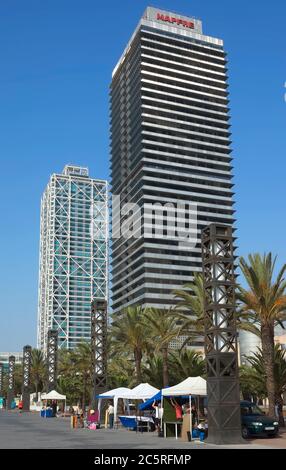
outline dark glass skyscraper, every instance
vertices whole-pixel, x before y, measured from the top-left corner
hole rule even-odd
[[[118,218],[118,207],[113,209],[113,227],[112,262],[112,291],[113,309],[116,313],[126,306],[137,304],[145,306],[166,307],[175,304],[173,292],[192,280],[193,273],[201,270],[200,232],[210,222],[233,224],[233,199],[231,165],[230,132],[227,83],[227,59],[222,40],[203,35],[201,21],[154,8],[148,7],[139,23],[113,73],[111,88],[111,128],[112,142],[111,157],[112,193],[120,197],[122,209],[126,203],[136,204],[132,212],[139,211],[143,221],[143,210],[146,204],[160,204],[165,206],[161,218],[168,212],[166,203],[174,207],[173,219],[176,226],[180,217],[176,211],[176,203],[191,204],[196,213],[196,227],[192,226],[192,236],[197,242],[187,246],[172,235],[168,236],[165,221],[161,236],[154,236],[154,228],[162,220],[157,213],[144,221],[148,224],[154,224],[153,229],[141,232],[141,236],[123,237]],[[191,220],[186,216],[186,228]]]

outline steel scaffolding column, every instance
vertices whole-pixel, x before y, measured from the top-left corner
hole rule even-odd
[[[232,227],[218,224],[211,224],[202,231],[202,257],[205,294],[205,350],[207,370],[208,420],[208,442],[218,444],[228,444],[242,442],[241,430],[240,397],[238,371],[235,290],[236,278],[234,264],[234,253]]]
[[[46,388],[48,393],[53,390],[56,390],[57,384],[57,360],[58,338],[58,330],[48,330],[47,356],[47,384]]]
[[[31,376],[30,378],[31,370],[32,348],[31,346],[27,345],[23,347],[23,362],[22,383],[22,393],[23,411],[30,411],[30,386]]]
[[[93,373],[92,375],[93,381],[92,402],[92,406],[96,408],[96,396],[106,390],[107,376],[107,347],[106,349],[107,341],[107,302],[104,300],[96,300],[92,302],[91,315],[91,339],[92,369]]]
[[[8,363],[8,368],[9,366],[8,373],[8,387],[7,398],[7,402],[6,406],[8,410],[12,410],[12,403],[14,399],[14,394],[15,376],[14,378],[15,372],[15,356],[9,356]]]

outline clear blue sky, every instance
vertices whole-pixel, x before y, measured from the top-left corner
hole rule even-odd
[[[61,171],[66,162],[88,165],[92,176],[106,178],[109,174],[108,166],[109,148],[108,88],[112,70],[146,7],[150,4],[202,19],[205,34],[223,38],[229,55],[230,88],[236,192],[236,200],[239,254],[244,255],[254,251],[272,251],[278,255],[280,263],[286,259],[285,182],[286,167],[285,141],[286,89],[285,32],[286,0],[263,1],[257,0],[233,2],[228,0],[154,0],[150,3],[144,0],[107,0],[102,2],[93,0],[2,0],[0,7],[0,147],[1,169],[0,204],[2,225],[0,235],[1,259],[0,280],[0,351],[21,350],[24,344],[35,345],[36,337],[40,197],[51,173]]]

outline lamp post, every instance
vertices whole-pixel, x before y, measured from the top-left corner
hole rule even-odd
[[[31,371],[32,348],[32,347],[28,345],[26,345],[23,349],[23,362],[22,383],[22,393],[23,411],[30,411],[30,393]]]
[[[8,387],[7,398],[7,402],[6,406],[8,410],[12,410],[12,403],[14,399],[14,395],[15,377],[15,356],[11,355],[8,360]]]
[[[46,388],[48,393],[53,390],[56,390],[57,384],[57,360],[58,338],[58,331],[50,329],[48,331],[47,354],[47,384]]]
[[[205,350],[207,370],[208,420],[208,442],[216,444],[230,444],[242,442],[241,429],[240,400],[237,351],[236,308],[235,295],[236,278],[234,264],[234,253],[232,227],[218,224],[211,224],[202,231],[202,252],[203,274],[205,293]]]
[[[91,346],[92,378],[93,382],[92,393],[92,405],[95,409],[97,403],[96,396],[106,390],[107,376],[107,324],[107,302],[104,300],[96,300],[92,302],[91,315]]]

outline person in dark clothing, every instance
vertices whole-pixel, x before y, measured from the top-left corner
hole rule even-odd
[[[198,414],[195,406],[194,403],[191,407],[192,424],[192,428],[193,427],[197,424],[198,420]]]
[[[57,413],[57,403],[58,402],[54,401],[52,403],[51,409],[52,407],[52,416],[55,417],[56,417]]]

